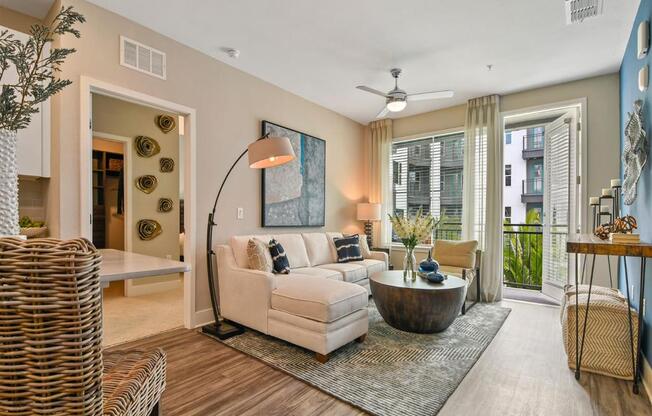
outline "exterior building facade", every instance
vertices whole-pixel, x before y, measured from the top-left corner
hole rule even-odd
[[[505,131],[503,197],[505,222],[517,224],[525,223],[527,212],[533,209],[542,213],[543,205],[543,163],[544,137],[545,131],[543,126],[520,128]]]

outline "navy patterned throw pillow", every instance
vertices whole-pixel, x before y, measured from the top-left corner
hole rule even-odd
[[[352,261],[359,261],[363,260],[360,247],[359,238],[358,234],[350,236],[346,236],[342,238],[332,238],[337,251],[337,259],[338,263],[344,263]]]
[[[269,241],[269,249],[273,262],[273,273],[278,274],[289,274],[290,270],[289,261],[285,252],[281,244],[274,239]]]

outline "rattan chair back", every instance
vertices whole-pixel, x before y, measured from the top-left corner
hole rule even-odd
[[[102,415],[102,311],[99,272],[101,256],[92,243],[84,239],[64,241],[53,239],[36,239],[24,241],[16,238],[0,238],[0,415]]]

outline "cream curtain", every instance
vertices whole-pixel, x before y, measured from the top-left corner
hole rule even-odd
[[[370,149],[370,168],[369,185],[370,189],[369,202],[374,203],[381,203],[381,220],[375,228],[374,237],[374,244],[377,246],[383,245],[389,242],[388,234],[389,230],[388,213],[392,210],[391,186],[390,181],[390,160],[391,144],[393,135],[391,119],[372,121],[369,125]]]
[[[502,298],[502,275],[503,271],[502,256],[502,181],[503,149],[499,125],[499,96],[493,95],[474,99],[468,101],[465,129],[462,233],[464,239],[476,239],[479,243],[479,247],[483,252],[481,272],[481,301],[495,302]],[[470,297],[475,297],[475,285],[472,285]]]

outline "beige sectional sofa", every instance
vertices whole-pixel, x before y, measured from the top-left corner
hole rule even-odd
[[[342,237],[341,233],[316,233],[233,236],[227,245],[217,246],[220,302],[222,315],[227,319],[269,335],[277,337],[315,352],[318,360],[325,362],[330,352],[354,340],[363,341],[368,329],[367,307],[369,294],[369,275],[388,269],[388,254],[381,252],[371,252],[361,261],[338,263],[333,237]],[[248,269],[247,244],[251,237],[267,242],[274,237],[283,247],[290,263],[291,273],[286,275],[269,273]]]

